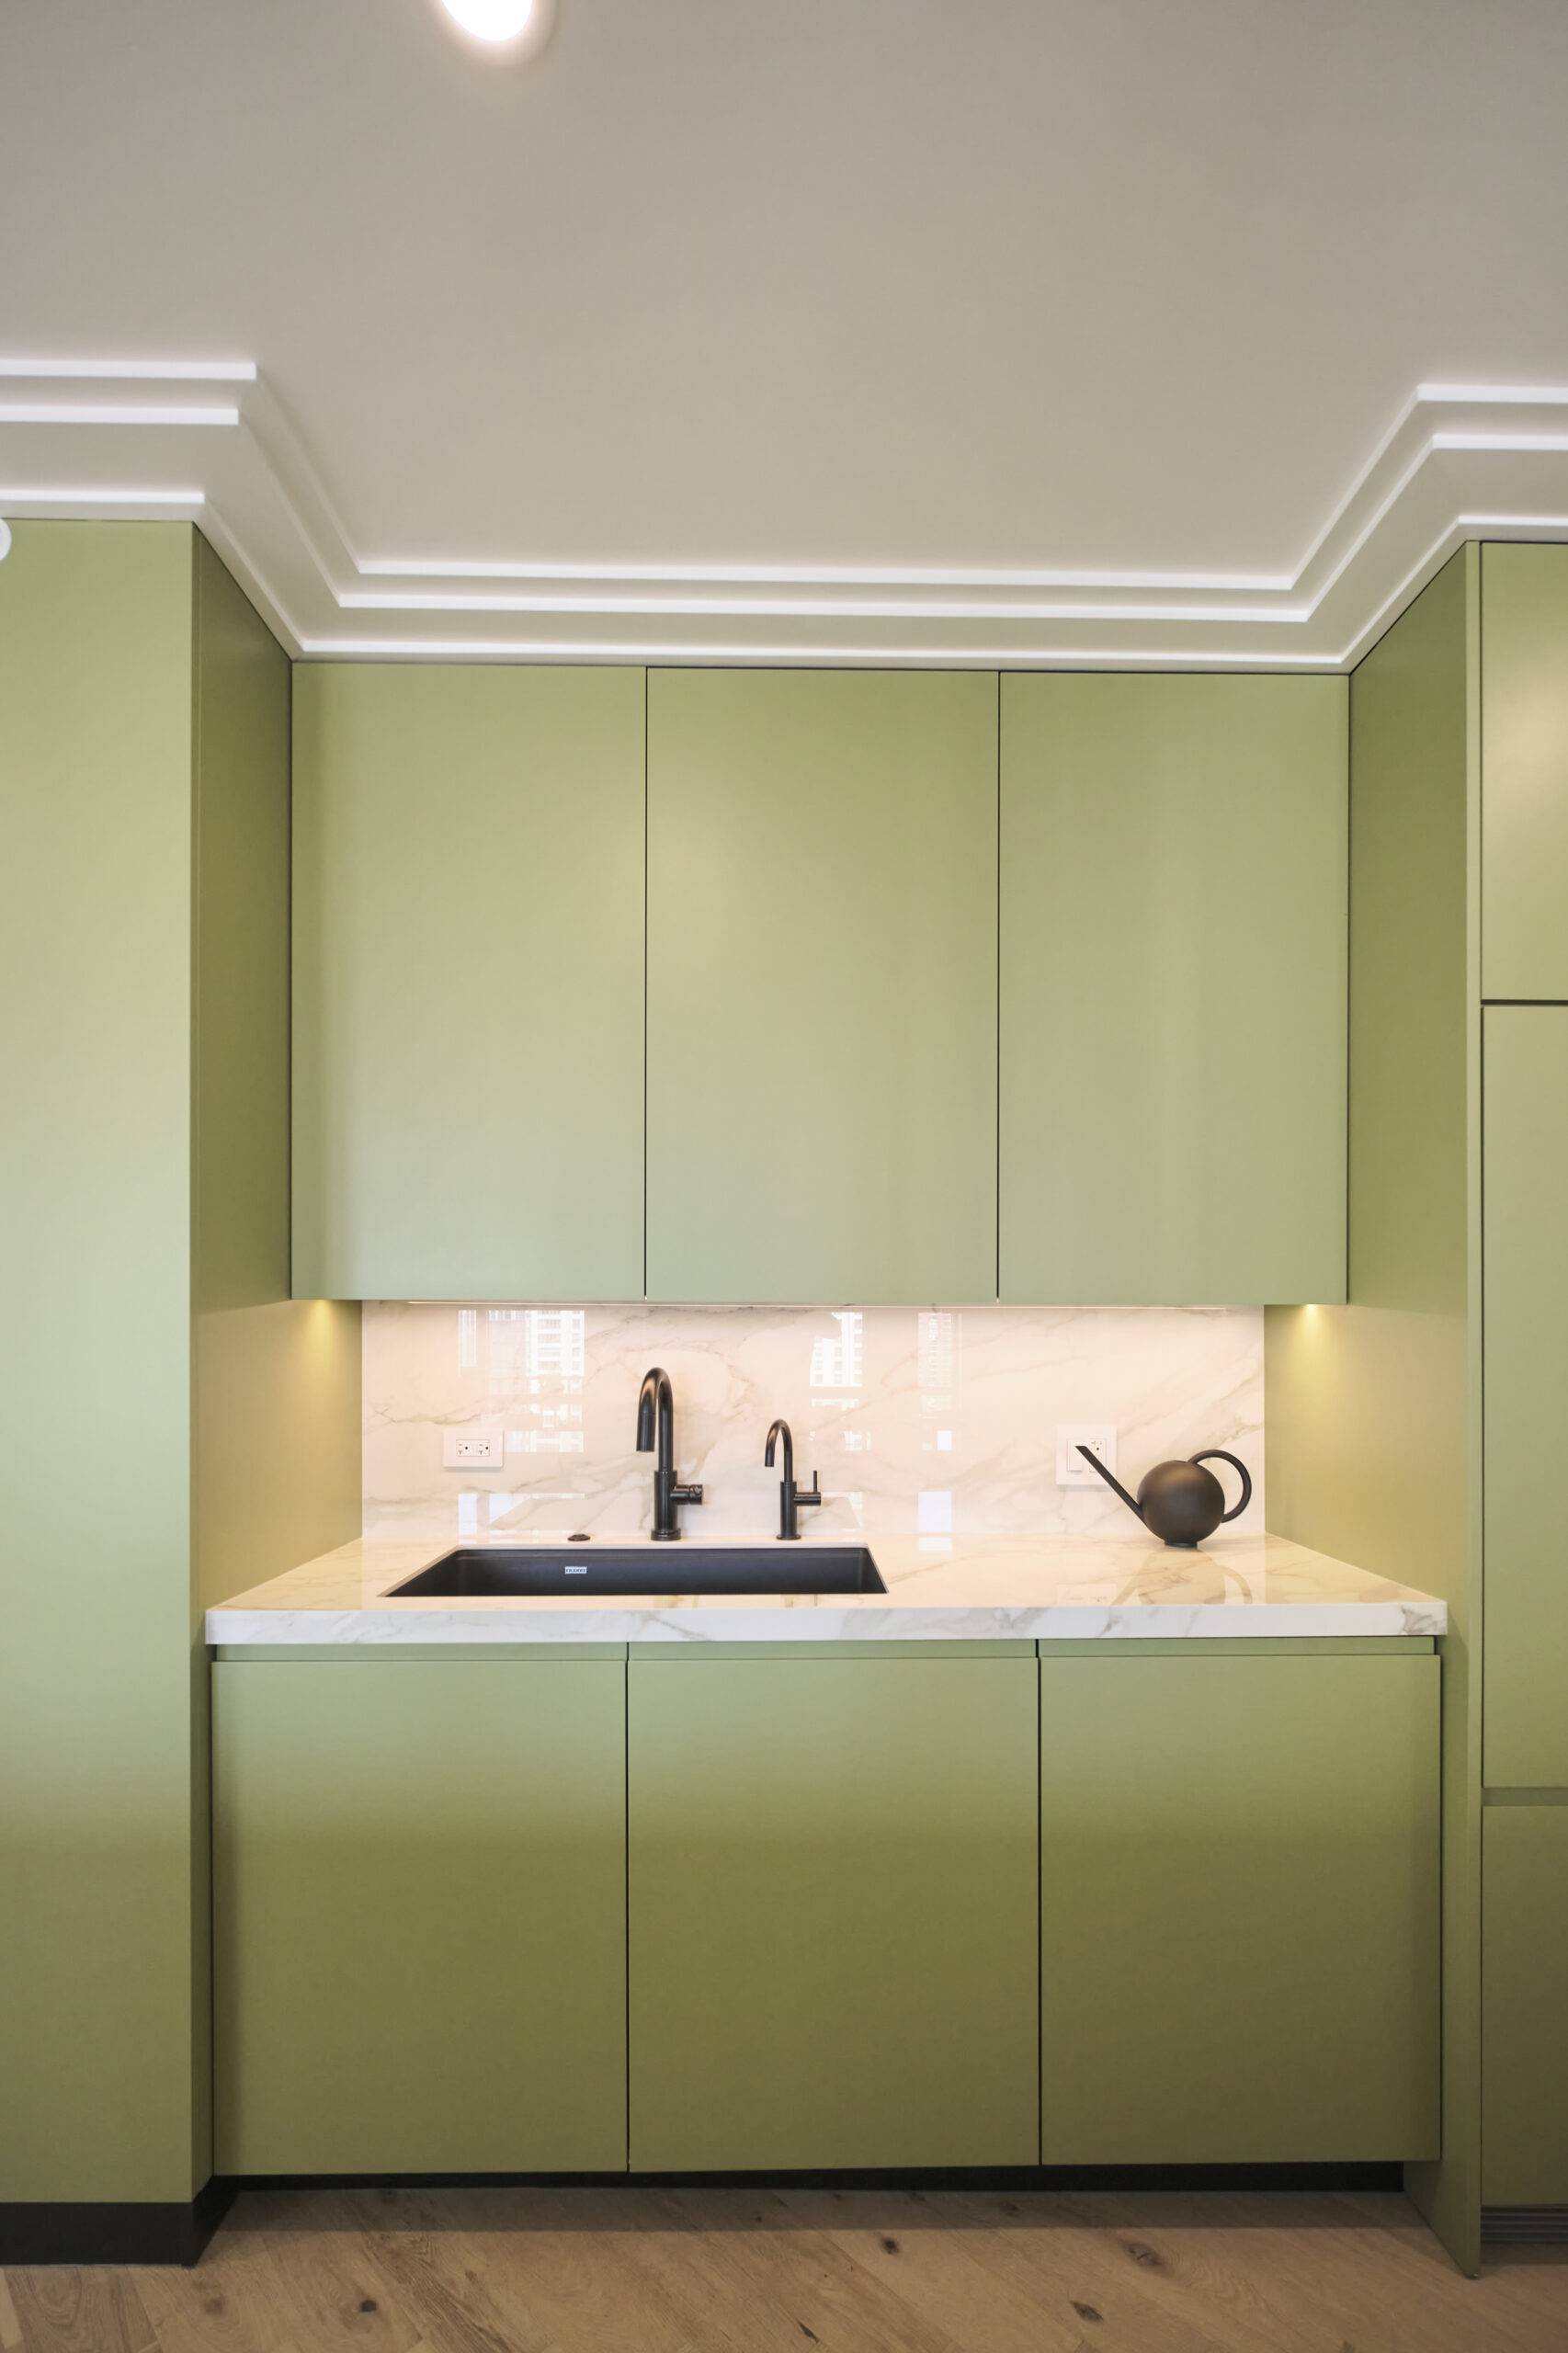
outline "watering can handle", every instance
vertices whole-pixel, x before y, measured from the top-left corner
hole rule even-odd
[[[1237,1472],[1242,1483],[1242,1493],[1235,1506],[1222,1515],[1222,1524],[1234,1519],[1246,1509],[1252,1496],[1252,1482],[1246,1467],[1233,1455],[1222,1449],[1210,1449],[1189,1458],[1195,1464],[1218,1460],[1224,1461]]]

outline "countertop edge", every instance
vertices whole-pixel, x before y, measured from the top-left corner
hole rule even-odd
[[[211,1608],[205,1615],[205,1639],[210,1647],[613,1644],[796,1643],[910,1641],[1087,1641],[1301,1639],[1432,1639],[1447,1633],[1447,1607],[1434,1597],[1415,1600],[1259,1603],[1242,1610],[1227,1605],[1142,1603],[1107,1606],[867,1607],[725,1610],[595,1608],[576,1611],[483,1610],[397,1612],[375,1608]]]

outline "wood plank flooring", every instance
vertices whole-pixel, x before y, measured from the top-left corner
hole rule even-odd
[[[243,2196],[196,2270],[14,2270],[0,2276],[0,2353],[1568,2353],[1568,2250],[1501,2250],[1479,2282],[1462,2279],[1397,2195],[1174,2194],[625,2190],[319,2191]]]

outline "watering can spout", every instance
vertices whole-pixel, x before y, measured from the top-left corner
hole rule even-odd
[[[1120,1483],[1089,1446],[1080,1443],[1076,1450],[1095,1470],[1141,1522],[1143,1522],[1143,1514],[1137,1500]]]

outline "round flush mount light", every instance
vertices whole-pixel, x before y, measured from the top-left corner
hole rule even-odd
[[[453,24],[474,43],[513,58],[531,54],[542,47],[553,25],[555,0],[440,0],[441,8]]]

